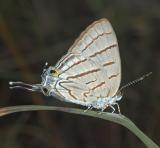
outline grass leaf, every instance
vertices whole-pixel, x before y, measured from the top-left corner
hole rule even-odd
[[[106,120],[119,124],[125,127],[131,131],[134,134],[149,148],[159,148],[159,146],[155,143],[140,130],[132,121],[123,115],[119,114],[104,112],[100,114],[99,113],[95,111],[89,110],[86,112],[82,109],[69,108],[63,107],[47,106],[37,105],[23,105],[19,106],[15,106],[0,108],[0,117],[13,113],[17,112],[30,111],[47,110],[53,110],[65,112],[69,113],[78,114],[82,115],[89,116]]]

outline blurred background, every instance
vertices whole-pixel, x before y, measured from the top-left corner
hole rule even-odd
[[[116,33],[118,38],[122,63],[122,81],[121,86],[137,78],[146,73],[151,71],[154,73],[142,82],[125,90],[123,97],[120,104],[122,114],[128,117],[145,133],[158,144],[160,144],[160,51],[160,0],[125,0],[121,1],[117,0],[68,0],[64,1],[56,0],[1,0],[0,3],[0,107],[16,105],[38,104],[73,107],[81,108],[81,106],[62,102],[52,97],[46,97],[41,94],[16,89],[11,91],[7,83],[11,80],[15,81],[20,80],[29,83],[40,83],[42,70],[46,60],[50,65],[54,65],[67,51],[79,34],[90,24],[94,21],[104,17],[109,19]],[[53,111],[41,111],[37,112],[27,112],[14,114],[0,118],[0,148],[80,148],[145,148],[144,144],[140,142],[138,138],[122,126],[109,122],[93,118]]]

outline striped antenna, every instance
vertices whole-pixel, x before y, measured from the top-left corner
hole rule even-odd
[[[151,72],[150,72],[146,74],[137,79],[130,82],[123,86],[119,89],[120,92],[124,89],[137,83],[143,80],[147,77],[151,75],[153,73]]]
[[[42,78],[43,76],[43,75],[46,71],[47,69],[48,63],[47,61],[43,67],[43,71],[41,75]]]

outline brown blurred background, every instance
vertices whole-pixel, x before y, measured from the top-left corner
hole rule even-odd
[[[65,106],[80,107],[80,106],[58,101],[52,97],[46,97],[41,94],[29,92],[24,90],[10,90],[8,84],[9,80],[22,80],[29,83],[38,83],[42,81],[40,77],[45,62],[47,61],[50,65],[54,65],[60,57],[64,55],[77,37],[89,24],[98,19],[105,17],[109,19],[113,26],[118,38],[122,63],[122,85],[133,80],[146,73],[151,71],[154,73],[142,82],[125,90],[123,98],[120,104],[122,113],[128,117],[153,140],[160,145],[160,44],[160,0],[111,0],[113,1],[105,0],[41,0],[1,0],[0,3],[0,107],[15,105],[30,104],[47,104],[59,106]],[[0,118],[0,148],[93,148],[144,148],[145,146],[130,132],[126,129],[116,124],[93,118],[59,112],[48,112],[27,112],[14,114]]]

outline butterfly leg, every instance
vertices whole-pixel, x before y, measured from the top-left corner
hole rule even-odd
[[[86,112],[91,109],[93,108],[90,104],[85,111],[84,109],[84,112]]]
[[[121,114],[121,111],[118,103],[115,103],[116,107],[117,106],[119,114]]]
[[[114,113],[115,112],[115,108],[111,105],[108,106],[111,107],[113,111],[110,113]]]
[[[104,113],[104,111],[108,106],[109,105],[106,106],[100,109],[102,110],[98,111],[98,114],[100,114]]]
[[[104,110],[104,109],[103,107],[100,111],[96,111],[99,113],[97,114],[102,114]]]

